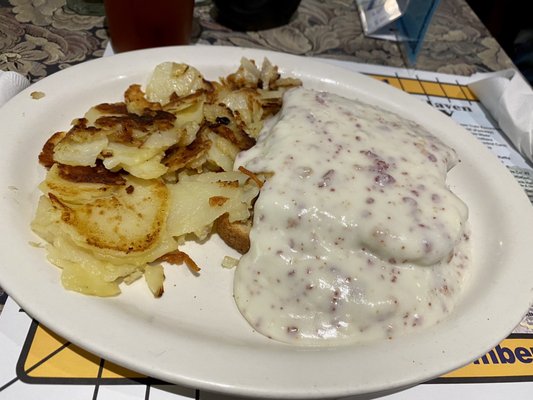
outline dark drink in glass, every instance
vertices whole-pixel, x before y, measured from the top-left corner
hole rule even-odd
[[[194,0],[105,0],[105,8],[111,44],[114,52],[119,52],[156,47],[174,45],[184,45],[190,42],[193,14]]]

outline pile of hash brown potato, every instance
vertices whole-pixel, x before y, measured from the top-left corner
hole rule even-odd
[[[177,264],[184,263],[196,274],[200,269],[187,254],[179,250],[186,240],[205,240],[217,227],[216,221],[223,218],[231,223],[249,221],[253,210],[253,203],[259,192],[258,178],[244,171],[233,171],[236,154],[254,145],[265,120],[280,110],[284,91],[302,84],[298,79],[281,77],[278,68],[265,59],[259,68],[253,60],[243,58],[237,71],[217,81],[207,81],[199,71],[190,65],[168,62],[157,65],[144,90],[137,84],[129,86],[125,92],[123,102],[98,104],[89,109],[83,117],[75,119],[68,131],[54,133],[43,146],[38,160],[48,171],[39,188],[42,192],[31,227],[45,242],[48,260],[61,269],[61,282],[66,289],[94,296],[114,296],[120,294],[122,282],[128,284],[144,276],[149,288],[156,298],[164,293],[164,270],[162,262]]]

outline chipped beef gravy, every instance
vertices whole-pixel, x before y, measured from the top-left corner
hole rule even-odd
[[[393,338],[400,334],[437,323],[452,309],[460,292],[468,264],[468,239],[465,229],[468,212],[464,203],[447,188],[445,181],[447,171],[457,162],[455,152],[414,122],[378,108],[331,94],[299,88],[286,93],[281,112],[263,131],[255,147],[239,155],[237,163],[255,172],[275,172],[262,189],[255,206],[254,222],[251,234],[251,250],[239,261],[234,282],[234,296],[241,313],[258,332],[283,342],[306,345],[326,345],[384,338]]]

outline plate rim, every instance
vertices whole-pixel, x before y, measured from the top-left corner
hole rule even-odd
[[[363,75],[313,59],[269,51],[236,47],[212,46],[200,46],[182,46],[135,51],[97,59],[71,67],[50,76],[30,86],[0,108],[0,120],[13,113],[19,103],[25,104],[31,92],[43,89],[47,91],[63,79],[95,69],[107,67],[111,70],[120,70],[122,63],[168,54],[170,58],[177,55],[200,56],[208,52],[216,60],[215,55],[227,59],[231,58],[231,63],[238,67],[239,56],[267,57],[283,71],[289,64],[292,68],[305,60],[303,72],[320,68],[335,75],[335,79],[327,77],[324,83],[343,93],[353,91],[353,82],[381,88],[389,97],[388,102],[395,102],[399,99],[404,100],[408,106],[414,104],[415,98]],[[280,390],[275,387],[266,387],[259,388],[237,383],[233,385],[204,379],[200,376],[177,376],[171,372],[138,365],[130,357],[126,360],[123,355],[114,354],[107,349],[102,355],[100,343],[90,343],[76,336],[72,330],[58,325],[56,318],[51,315],[51,311],[40,310],[38,304],[31,304],[25,292],[13,287],[14,281],[6,272],[12,273],[14,269],[4,266],[9,263],[0,263],[0,284],[13,299],[33,316],[45,318],[40,322],[52,321],[50,328],[74,343],[108,359],[144,373],[156,374],[165,380],[187,386],[197,386],[201,389],[247,396],[306,398],[312,398],[354,395],[410,386],[435,375],[435,368],[416,378],[404,375],[385,386],[375,381],[364,388],[353,384],[343,388],[338,387],[290,388],[286,386]],[[521,191],[523,195],[512,200],[519,209],[523,209],[527,198],[512,176],[492,153],[473,138],[466,139],[467,146],[475,143],[479,147],[482,160],[490,159],[488,167],[504,183],[514,182],[509,189],[511,196],[518,196]],[[447,120],[435,110],[417,99],[421,109],[434,116],[436,120],[445,127],[456,127],[471,135],[451,120]],[[512,218],[511,221],[522,231],[529,231],[524,227],[528,223],[533,227],[533,213],[529,211],[520,218]],[[506,336],[501,332],[488,343],[484,343],[484,351],[488,351]],[[518,311],[507,317],[519,322]],[[439,374],[449,371],[442,367],[437,369]],[[0,172],[0,181],[5,181],[4,172]],[[5,202],[5,188],[2,188],[2,201]],[[524,246],[524,239],[514,246]],[[472,360],[465,357],[464,364]],[[276,60],[287,61],[280,65]],[[525,307],[520,317],[528,311]],[[525,295],[522,295],[524,304],[526,306]],[[529,295],[533,289],[530,283]],[[526,304],[531,305],[532,300],[528,300]],[[0,161],[0,166],[4,165],[5,161]],[[129,66],[128,71],[136,69]],[[40,168],[36,161],[35,168]],[[126,78],[129,73],[123,73]],[[500,165],[495,167],[495,161]]]

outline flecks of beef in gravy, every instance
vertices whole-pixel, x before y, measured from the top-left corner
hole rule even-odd
[[[446,184],[446,172],[458,161],[455,152],[419,125],[388,111],[331,94],[299,88],[285,94],[282,111],[263,130],[255,147],[239,155],[236,166],[242,165],[254,172],[275,172],[262,189],[255,206],[250,251],[241,258],[235,274],[234,295],[239,310],[255,329],[266,336],[288,343],[307,345],[328,345],[395,337],[410,331],[435,324],[453,309],[468,271],[469,249],[467,226],[468,210],[464,203],[449,190]]]

